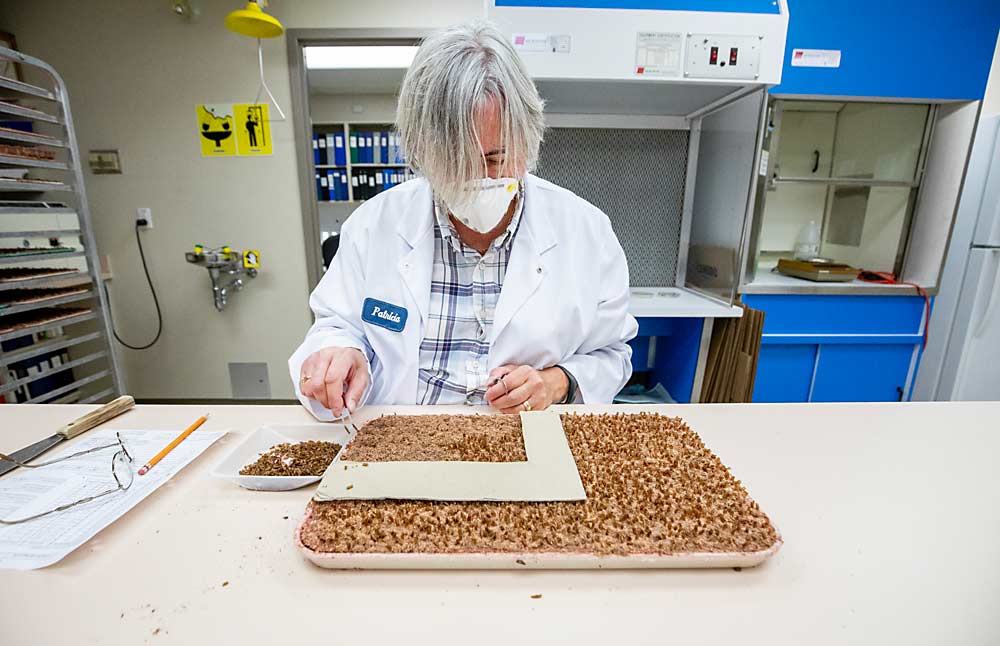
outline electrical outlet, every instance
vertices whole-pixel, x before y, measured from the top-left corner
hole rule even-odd
[[[139,207],[136,212],[136,223],[142,228],[153,229],[152,210],[148,207]],[[143,224],[139,223],[144,220]]]

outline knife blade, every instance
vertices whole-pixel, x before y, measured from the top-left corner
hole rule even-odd
[[[11,456],[21,462],[27,462],[41,455],[61,443],[95,427],[133,408],[135,404],[133,397],[127,395],[118,398],[100,407],[61,427],[55,434],[12,453]],[[0,460],[0,477],[19,467],[16,463],[5,460]]]
[[[56,434],[23,448],[11,454],[11,457],[21,462],[27,462],[41,455],[64,440],[60,434]],[[5,460],[0,460],[0,476],[18,467],[16,463]]]

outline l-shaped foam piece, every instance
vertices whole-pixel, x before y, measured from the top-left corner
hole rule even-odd
[[[522,431],[527,462],[466,462],[462,461],[418,462],[410,461],[388,462],[358,462],[336,461],[327,469],[313,499],[319,502],[346,500],[516,501],[530,502],[586,500],[586,494],[574,459],[557,413],[549,411],[521,412]]]

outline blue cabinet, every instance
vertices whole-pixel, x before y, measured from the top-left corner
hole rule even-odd
[[[789,18],[782,82],[771,90],[771,94],[887,97],[935,100],[980,100],[984,94],[1000,22],[1000,3],[995,0],[964,0],[960,2],[915,2],[908,0],[837,0],[788,0]],[[793,51],[799,49],[840,50],[841,66],[833,68],[796,66],[793,61]]]
[[[808,402],[812,378],[815,367],[816,354],[818,347],[814,344],[762,344],[761,346],[753,397],[754,402],[774,403],[781,402]]]
[[[810,401],[817,402],[871,402],[900,401],[908,395],[907,380],[919,346],[910,344],[829,344],[817,346],[819,353]]]
[[[923,343],[924,299],[915,296],[791,295],[744,295],[743,300],[749,307],[765,311],[764,329],[753,398],[753,402],[847,402],[908,400],[913,384]]]
[[[691,403],[705,319],[697,317],[638,317],[638,336],[629,343],[633,350],[632,363],[634,373],[648,371],[650,386],[661,383],[678,403]],[[654,360],[649,362],[651,343],[655,343]]]

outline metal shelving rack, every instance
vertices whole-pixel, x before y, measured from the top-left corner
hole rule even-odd
[[[90,403],[110,400],[124,391],[113,343],[109,309],[101,283],[100,266],[84,184],[82,168],[66,87],[56,69],[39,59],[0,46],[0,58],[20,64],[28,82],[0,77],[0,121],[32,122],[32,132],[0,130],[0,143],[9,146],[41,146],[57,152],[54,160],[27,158],[0,153],[0,169],[26,169],[33,182],[0,177],[0,223],[0,247],[13,248],[22,240],[59,239],[59,243],[74,247],[72,252],[0,255],[0,269],[15,267],[76,266],[76,273],[35,277],[14,282],[0,282],[0,296],[11,289],[82,288],[82,293],[42,295],[42,300],[0,305],[0,330],[5,318],[12,316],[56,315],[60,306],[75,308],[62,319],[24,322],[24,327],[0,333],[0,343],[38,334],[31,344],[0,352],[0,395],[12,402],[14,394],[41,380],[60,375],[46,392],[29,392],[23,403]],[[29,374],[12,376],[8,367],[53,353],[60,353],[60,361],[37,364]]]

